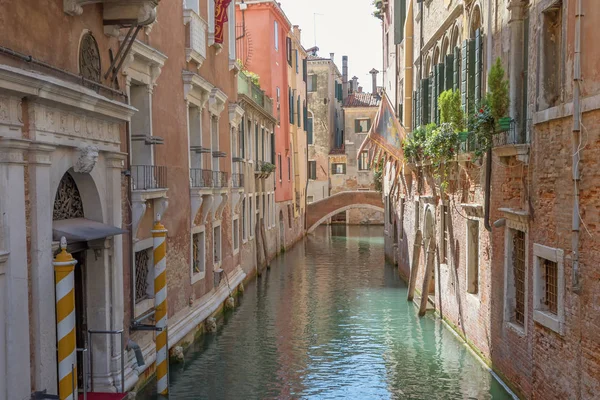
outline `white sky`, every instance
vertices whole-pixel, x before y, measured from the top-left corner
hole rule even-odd
[[[342,73],[342,56],[347,54],[349,67],[349,80],[355,75],[359,78],[359,84],[365,92],[371,92],[372,82],[369,72],[373,67],[382,72],[382,40],[381,21],[371,15],[374,9],[370,0],[279,0],[284,11],[293,25],[299,25],[302,32],[302,45],[307,49],[315,45],[315,26],[314,22],[316,17],[316,39],[320,57],[328,58],[331,52],[335,53],[334,61]],[[378,74],[378,85],[381,85],[382,73]]]

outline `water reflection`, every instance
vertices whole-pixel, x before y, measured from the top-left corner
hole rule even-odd
[[[406,302],[406,286],[393,267],[384,263],[382,227],[354,226],[319,227],[313,235],[272,263],[272,270],[248,287],[236,311],[225,315],[223,325],[216,335],[205,335],[186,355],[186,364],[171,367],[171,399],[253,399],[273,398],[336,399],[493,399],[510,398],[503,389],[453,335],[432,317],[418,318],[414,305]],[[145,393],[141,398],[152,398],[153,394]]]

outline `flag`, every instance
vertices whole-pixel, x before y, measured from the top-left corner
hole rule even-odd
[[[361,146],[357,155],[358,157],[361,151],[370,143],[376,146],[388,155],[394,159],[403,162],[403,152],[401,147],[401,143],[407,136],[406,132],[398,120],[395,116],[394,109],[388,97],[384,92],[379,109],[376,115],[375,119],[367,136]]]
[[[215,0],[215,37],[214,39],[215,43],[223,44],[223,29],[224,23],[228,21],[227,9],[230,4],[232,0]],[[208,1],[214,1],[210,0]]]

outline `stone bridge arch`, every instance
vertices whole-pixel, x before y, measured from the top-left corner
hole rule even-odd
[[[344,191],[318,201],[311,203],[307,205],[307,233],[313,232],[317,227],[328,219],[340,212],[350,209],[357,209],[364,208],[384,212],[384,207],[381,193],[376,191]]]

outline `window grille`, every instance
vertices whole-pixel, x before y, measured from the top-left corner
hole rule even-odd
[[[199,232],[201,233],[194,234],[192,242],[193,248],[193,273],[200,273],[204,272],[205,267],[204,252],[205,241],[204,240],[204,232]]]
[[[148,297],[148,277],[150,270],[149,266],[150,258],[150,251],[152,251],[152,248],[144,250],[135,253],[135,300],[137,304]]]
[[[545,290],[544,303],[546,306],[548,311],[556,315],[558,307],[557,308],[558,286],[558,268],[557,263],[549,260],[543,259],[543,263],[542,266],[545,278]]]
[[[525,232],[516,230],[513,235],[513,268],[515,292],[515,312],[514,316],[515,320],[518,324],[523,325],[525,321],[525,251]]]

